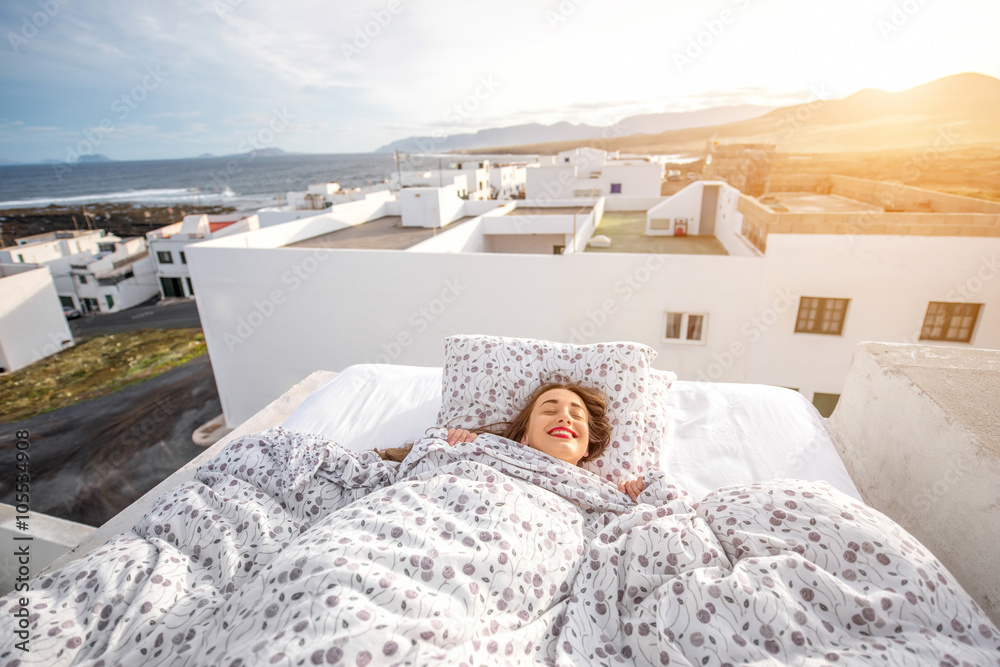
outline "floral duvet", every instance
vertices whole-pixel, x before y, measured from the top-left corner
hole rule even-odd
[[[890,519],[823,484],[786,480],[720,489],[696,503],[663,472],[653,470],[637,503],[593,475],[508,440],[487,434],[450,448],[440,429],[421,439],[402,465],[381,461],[375,453],[352,454],[326,439],[277,429],[241,438],[199,469],[196,480],[165,494],[135,527],[79,560],[32,583],[26,630],[17,593],[0,600],[1,665],[193,665],[542,664],[563,665],[894,664],[1000,665],[1000,634],[932,553]],[[29,652],[15,648],[21,630]]]

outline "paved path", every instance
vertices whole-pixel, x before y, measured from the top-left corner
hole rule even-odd
[[[95,526],[101,525],[203,450],[193,444],[191,436],[195,428],[222,413],[208,354],[204,355],[153,378],[111,394],[20,421],[0,425],[0,502],[13,504],[15,430],[27,429],[30,433],[31,510]]]
[[[72,335],[76,341],[98,334],[114,334],[146,328],[168,329],[181,328],[200,328],[201,324],[195,300],[183,300],[164,304],[142,305],[120,312],[88,316],[68,321]]]

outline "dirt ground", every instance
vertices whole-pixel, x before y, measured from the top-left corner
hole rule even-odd
[[[67,207],[54,204],[44,208],[12,209],[0,210],[0,240],[3,246],[14,245],[15,239],[56,230],[70,230],[103,229],[122,238],[141,236],[152,230],[181,221],[186,214],[215,214],[233,212],[233,207],[207,206],[167,207],[163,206],[146,206],[130,203],[89,204],[85,207]]]
[[[208,356],[203,355],[153,378],[111,394],[15,422],[0,424],[0,470],[14,471],[15,431],[28,430],[30,437],[31,510],[95,526],[100,526],[202,451],[191,440],[193,430],[221,413],[221,406]],[[13,473],[0,475],[0,502],[11,504],[14,500]]]

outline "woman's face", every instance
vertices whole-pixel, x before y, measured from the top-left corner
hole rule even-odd
[[[587,455],[589,439],[588,414],[581,398],[575,393],[567,389],[557,388],[545,392],[536,401],[532,409],[525,434],[521,439],[521,443],[544,452],[554,457],[574,465]]]

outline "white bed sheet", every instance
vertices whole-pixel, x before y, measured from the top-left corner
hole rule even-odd
[[[822,417],[799,392],[766,385],[675,381],[669,395],[670,417],[667,441],[660,464],[697,499],[719,487],[773,479],[792,478],[816,481],[825,480],[841,491],[861,500],[830,438]],[[435,424],[441,403],[442,367],[427,367],[369,364],[349,366],[308,398],[282,425],[290,430],[323,435],[353,451],[399,446],[419,436]]]

